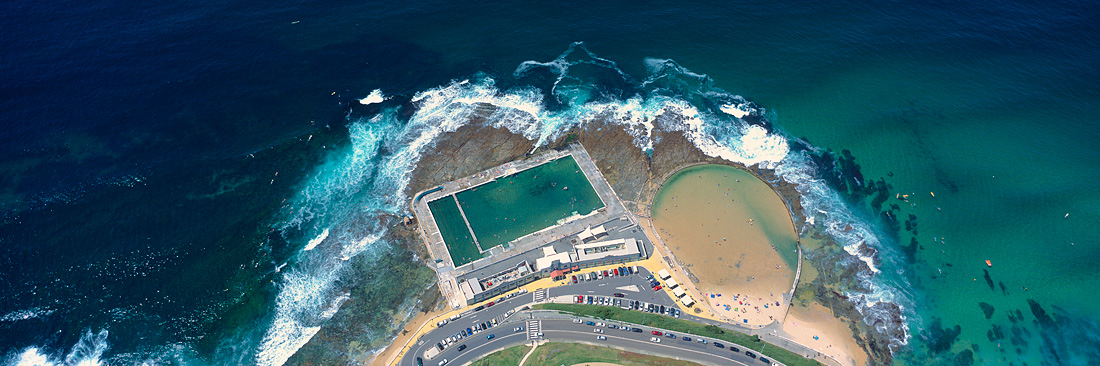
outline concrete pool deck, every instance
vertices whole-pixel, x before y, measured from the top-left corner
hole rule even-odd
[[[500,261],[546,245],[595,225],[625,216],[633,220],[593,160],[580,144],[571,144],[563,148],[544,152],[526,159],[509,162],[417,193],[411,203],[418,222],[418,227],[434,264],[431,268],[436,271],[440,290],[452,308],[466,307],[466,300],[458,286],[458,277]],[[513,174],[571,155],[604,205],[587,215],[570,217],[555,225],[513,240],[507,244],[487,249],[483,258],[455,267],[447,246],[429,207],[428,202],[492,182],[501,177]]]

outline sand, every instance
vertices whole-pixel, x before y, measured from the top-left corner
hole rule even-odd
[[[653,225],[664,242],[674,254],[676,260],[687,272],[695,286],[704,297],[701,301],[722,318],[730,322],[757,327],[780,321],[783,317],[788,303],[782,296],[791,290],[797,265],[796,234],[785,204],[769,186],[749,173],[735,168],[719,165],[704,165],[685,169],[668,180],[657,194],[652,212]]]
[[[396,337],[393,342],[371,360],[362,360],[373,365],[378,366],[387,365],[394,357],[397,352],[401,351],[408,340],[415,335],[422,325],[429,324],[431,325],[423,327],[426,331],[434,328],[434,324],[430,324],[439,321],[434,319],[449,312],[444,307],[428,312],[421,312],[417,314],[405,324],[404,329],[406,331]]]
[[[866,365],[869,357],[857,344],[847,322],[848,320],[834,317],[829,309],[817,303],[811,303],[808,307],[797,305],[792,306],[787,316],[782,328],[789,338],[801,344],[809,347],[837,361],[842,365]]]

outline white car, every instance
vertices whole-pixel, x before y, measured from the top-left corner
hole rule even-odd
[[[657,337],[651,337],[650,341],[657,343],[660,343],[661,341],[661,339]]]
[[[597,321],[596,326],[601,327],[605,326],[605,324],[601,322],[598,322]]]
[[[599,335],[595,338],[598,340],[606,340],[606,337],[601,335]]]
[[[574,323],[580,323],[583,322],[579,319],[574,318],[572,321]]]
[[[604,333],[603,329],[596,328],[596,329],[592,330],[596,333]]]
[[[524,328],[522,327],[515,327],[514,330],[515,332],[519,332],[524,330]]]

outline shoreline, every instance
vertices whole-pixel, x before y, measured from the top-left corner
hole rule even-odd
[[[796,250],[797,233],[786,227],[789,217],[777,194],[766,184],[747,172],[722,165],[701,165],[681,170],[662,185],[652,207],[652,220],[656,230],[694,286],[704,297],[700,300],[722,317],[737,324],[760,328],[777,321],[781,322],[789,300],[798,259],[792,252]]]
[[[372,358],[368,360],[358,360],[361,362],[365,362],[372,365],[379,366],[389,365],[396,355],[397,357],[404,349],[406,344],[415,337],[419,336],[424,327],[429,326],[434,319],[451,312],[444,307],[441,309],[438,303],[432,310],[426,311],[420,311],[410,319],[403,326],[403,330],[384,348]]]
[[[721,165],[743,171],[763,182],[778,195],[790,219],[790,226],[798,238],[816,237],[821,234],[812,228],[797,224],[806,220],[796,185],[786,182],[769,169],[757,167],[748,167],[704,154],[680,133],[655,131],[658,138],[653,155],[641,154],[634,150],[620,148],[633,142],[633,137],[625,131],[600,123],[591,123],[575,127],[539,149],[555,149],[569,142],[578,142],[584,145],[628,211],[641,218],[651,218],[650,212],[657,192],[665,180],[684,169],[703,164]],[[433,152],[420,162],[408,188],[414,191],[427,188],[436,181],[444,181],[481,169],[486,165],[499,164],[522,156],[532,150],[534,143],[506,130],[482,126],[465,126],[439,139]],[[837,322],[846,317],[860,317],[853,305],[839,298],[837,292],[821,291],[823,278],[812,279],[802,278],[794,284],[796,297],[807,296],[818,304],[831,304]],[[876,362],[889,361],[889,351],[866,341],[881,337],[872,329],[853,323],[850,328],[864,341],[858,342],[864,351],[875,354],[870,361]],[[426,254],[426,249],[419,240],[411,240],[406,247],[415,252]],[[407,329],[419,326],[411,320],[403,326]],[[391,344],[379,354],[380,358],[395,346]],[[816,262],[802,269],[814,268],[821,271]],[[690,290],[692,296],[702,300],[702,295]],[[826,245],[836,243],[826,238]],[[778,319],[785,319],[786,312]],[[393,343],[401,343],[396,337]],[[820,249],[808,248],[811,252]]]
[[[803,300],[801,304],[794,297],[796,289],[817,279],[816,269],[812,266],[806,266],[807,273],[801,279],[796,275],[784,304],[783,313],[777,318],[763,324],[755,324],[761,327],[772,327],[772,333],[802,345],[819,353],[815,358],[821,361],[828,360],[844,366],[867,365],[869,360],[868,353],[857,340],[856,336],[848,325],[851,321],[827,308],[816,299]],[[768,187],[784,205],[786,221],[790,223],[797,246],[801,242],[795,219],[801,214],[777,186],[760,175],[756,170],[724,161],[713,164],[737,170],[753,177]],[[652,210],[663,209],[657,201],[659,192],[672,178],[693,168],[711,164],[706,162],[696,162],[683,165],[664,175],[663,180],[655,184],[656,188],[649,191],[649,201],[652,207],[649,219],[653,235],[660,237],[667,235],[654,221],[661,214],[653,215]],[[714,299],[707,297],[702,300],[707,304],[711,312],[724,313],[720,310],[711,306]],[[683,252],[682,248],[668,248],[668,244],[662,237],[658,242],[672,252]],[[681,265],[683,256],[674,256],[677,265]],[[694,288],[692,292],[699,293],[705,289]],[[797,258],[800,267],[803,258]],[[684,272],[690,273],[688,268],[683,268]],[[673,271],[674,275],[681,271]]]

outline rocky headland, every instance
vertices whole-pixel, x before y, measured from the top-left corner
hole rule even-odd
[[[868,324],[859,320],[864,318],[844,294],[850,289],[860,290],[858,281],[853,280],[858,273],[869,269],[854,260],[835,243],[811,227],[805,227],[799,193],[795,186],[780,179],[771,170],[744,166],[706,155],[679,132],[653,131],[654,150],[647,152],[635,146],[635,137],[621,126],[589,121],[560,135],[551,142],[535,149],[534,141],[504,129],[472,123],[442,135],[422,156],[404,193],[408,196],[442,183],[511,161],[522,159],[543,149],[556,149],[571,143],[582,144],[628,209],[639,216],[647,216],[656,191],[669,175],[687,166],[705,163],[729,165],[752,173],[773,187],[787,204],[801,237],[813,236],[826,242],[821,248],[807,250],[805,257],[822,275],[811,282],[799,284],[799,292],[832,309],[836,317],[846,319],[858,342],[870,356],[873,364],[890,364],[892,360],[891,340],[904,320],[898,308],[884,310],[895,312],[893,324]],[[362,337],[355,334],[355,320],[370,310],[361,305],[377,303],[371,300],[361,301],[353,292],[352,297],[332,320],[324,325],[319,333],[290,360],[289,364],[344,363],[368,358],[366,351],[385,346],[379,342],[388,340],[400,333],[415,330],[402,328],[411,315],[391,314],[394,333],[370,343],[362,343]],[[414,259],[424,263],[422,269],[430,273],[426,265],[429,257],[414,226],[405,224],[398,218],[392,218],[388,238],[408,249]],[[437,290],[433,286],[411,296],[423,299],[415,303],[416,311],[425,312],[442,307]],[[425,274],[421,271],[411,271],[410,275],[419,277]],[[851,262],[846,267],[834,264]]]

